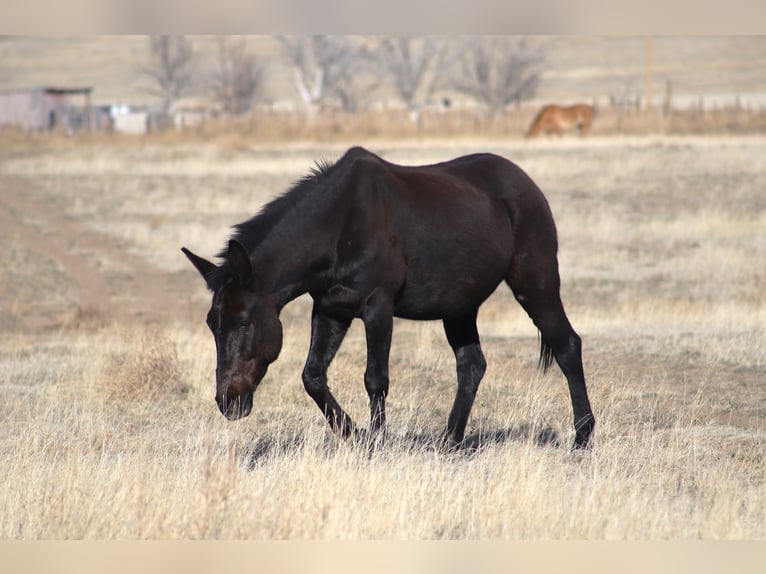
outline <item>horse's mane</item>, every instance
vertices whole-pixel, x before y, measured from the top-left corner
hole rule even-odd
[[[331,171],[335,164],[329,160],[323,159],[316,162],[307,175],[296,182],[289,190],[263,206],[257,214],[248,220],[233,226],[234,232],[231,238],[241,243],[250,252],[262,241],[282,218],[316,189],[320,182],[324,180]],[[225,256],[226,252],[224,249],[218,256]]]
[[[310,170],[308,174],[299,180],[286,192],[264,205],[258,213],[248,220],[233,226],[232,239],[240,243],[250,252],[256,248],[268,235],[277,224],[295,207],[320,188],[320,184],[326,180],[332,172],[336,163],[326,159],[320,159]],[[214,284],[220,285],[230,277],[230,271],[226,262],[228,247],[228,242],[227,247],[223,248],[218,254],[224,261],[209,280]]]

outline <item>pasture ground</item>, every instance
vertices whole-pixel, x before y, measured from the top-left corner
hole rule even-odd
[[[282,312],[286,345],[256,394],[253,415],[236,423],[226,422],[213,403],[215,350],[203,320],[209,301],[203,283],[179,251],[182,245],[211,258],[224,244],[232,224],[242,221],[304,174],[318,158],[338,158],[346,144],[300,142],[287,145],[219,145],[214,141],[167,145],[152,141],[13,141],[0,147],[0,453],[4,477],[0,484],[1,538],[190,538],[431,539],[454,538],[571,539],[765,538],[766,502],[766,137],[655,136],[536,140],[458,139],[359,142],[390,160],[410,164],[439,161],[474,151],[495,151],[519,163],[545,191],[558,224],[563,297],[571,320],[583,339],[586,376],[598,424],[591,452],[571,454],[571,409],[565,382],[557,368],[544,377],[537,372],[536,330],[503,285],[480,311],[480,331],[489,367],[469,421],[467,449],[447,455],[436,446],[455,392],[454,361],[439,324],[396,321],[391,359],[390,436],[386,447],[374,452],[337,441],[302,387],[300,375],[308,345],[310,300],[302,296]],[[364,333],[355,323],[331,370],[331,387],[358,424],[367,418],[366,394],[362,386]]]

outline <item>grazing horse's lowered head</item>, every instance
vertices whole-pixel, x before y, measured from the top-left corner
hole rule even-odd
[[[282,345],[282,328],[275,302],[272,297],[258,293],[258,282],[249,256],[243,246],[235,240],[230,240],[225,262],[219,266],[183,248],[185,254],[203,277],[213,294],[212,304],[207,316],[207,324],[214,335],[217,353],[216,380],[216,401],[221,412],[230,420],[236,420],[251,414],[254,391],[265,375],[269,365],[277,359]]]

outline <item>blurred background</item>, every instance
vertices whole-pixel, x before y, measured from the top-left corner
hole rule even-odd
[[[222,130],[264,139],[418,135],[438,137],[467,134],[521,137],[542,104],[586,103],[596,108],[592,133],[761,133],[766,127],[766,37],[750,36],[169,36],[4,37],[0,38],[0,127],[32,131],[131,133],[192,131],[211,136]]]

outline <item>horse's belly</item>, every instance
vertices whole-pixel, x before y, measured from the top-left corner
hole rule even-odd
[[[490,264],[481,265],[474,261],[470,264],[453,266],[447,265],[432,269],[408,269],[405,282],[395,300],[394,314],[399,317],[426,320],[463,315],[476,309],[494,291],[505,276],[509,264],[499,257]]]
[[[443,199],[429,212],[410,210],[397,226],[405,269],[405,279],[396,297],[394,311],[397,316],[416,319],[435,319],[463,314],[474,310],[491,294],[506,275],[510,265],[513,247],[513,235],[506,210],[491,198],[480,194],[472,194],[464,197],[457,195]],[[411,215],[417,211],[417,218]]]

